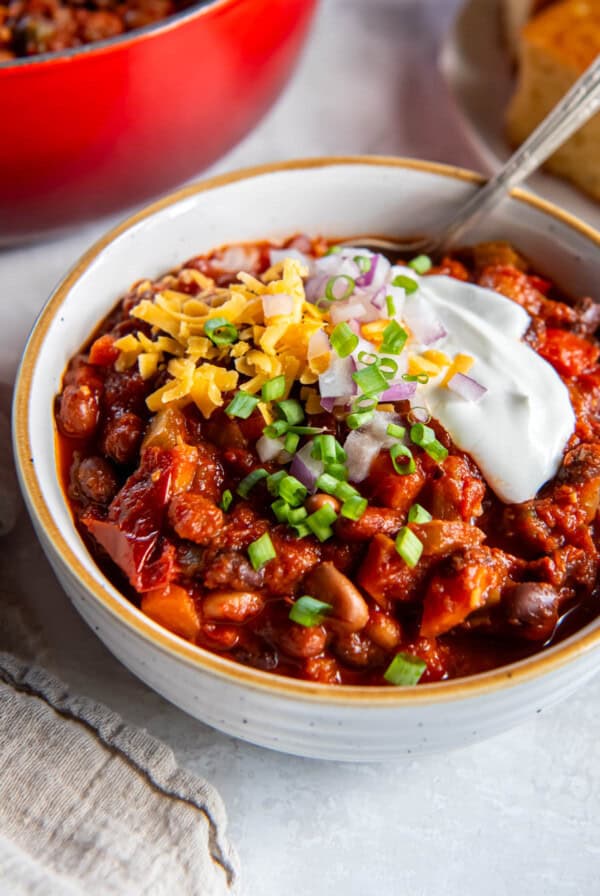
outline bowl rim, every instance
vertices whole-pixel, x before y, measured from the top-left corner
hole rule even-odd
[[[4,72],[22,69],[33,69],[55,63],[64,62],[75,57],[102,54],[117,46],[135,44],[152,37],[158,33],[172,30],[181,24],[221,7],[238,5],[246,0],[196,0],[192,5],[155,22],[111,37],[62,50],[47,52],[0,62],[0,79]]]
[[[54,290],[38,315],[28,339],[15,382],[12,426],[14,455],[20,484],[30,513],[59,557],[85,589],[113,619],[172,658],[226,683],[310,703],[376,708],[434,704],[477,697],[537,679],[592,651],[600,645],[600,627],[590,631],[581,630],[553,647],[512,664],[468,677],[409,687],[333,685],[303,681],[242,665],[186,641],[154,622],[118,591],[106,577],[104,587],[91,575],[63,537],[45,502],[32,455],[29,422],[29,399],[37,356],[50,326],[71,288],[96,258],[121,234],[152,215],[199,194],[237,182],[273,173],[314,168],[360,165],[390,167],[423,172],[474,184],[484,182],[482,175],[456,166],[401,157],[356,155],[317,157],[279,162],[246,168],[201,180],[172,192],[141,209],[112,228],[85,252]],[[520,189],[513,189],[510,194],[512,198],[566,224],[600,248],[600,233],[574,216],[544,199]]]

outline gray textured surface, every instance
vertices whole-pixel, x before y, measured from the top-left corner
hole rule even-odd
[[[10,565],[36,606],[52,649],[44,662],[81,692],[104,701],[132,723],[144,726],[171,746],[183,764],[217,784],[228,810],[231,836],[239,851],[247,896],[337,896],[453,895],[457,894],[590,896],[599,892],[600,848],[600,679],[567,703],[496,739],[461,752],[382,766],[335,765],[280,756],[227,738],[190,719],[132,678],[105,650],[75,614],[49,572],[27,524],[22,519],[18,532],[1,548],[0,569]],[[258,130],[218,165],[215,171],[290,156],[356,152],[399,153],[473,165],[434,67],[435,37],[450,19],[454,3],[441,0],[325,0],[312,43],[290,88]],[[0,254],[0,287],[3,305],[0,338],[0,379],[11,379],[29,325],[53,283],[106,225],[95,225],[57,242]]]

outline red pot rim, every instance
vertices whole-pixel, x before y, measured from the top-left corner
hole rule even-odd
[[[159,33],[172,30],[183,23],[194,19],[216,8],[236,5],[246,0],[197,0],[194,4],[187,8],[155,23],[112,37],[59,51],[48,52],[25,57],[19,57],[13,60],[0,61],[0,80],[5,72],[23,69],[40,68],[58,62],[66,62],[77,57],[103,54],[116,46],[131,45],[147,39]]]

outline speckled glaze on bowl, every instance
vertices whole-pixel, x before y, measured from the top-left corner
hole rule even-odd
[[[54,452],[53,402],[66,364],[131,282],[142,276],[156,276],[189,257],[223,243],[287,235],[299,231],[338,237],[367,233],[407,236],[426,231],[472,191],[479,180],[476,174],[443,166],[401,159],[368,157],[298,161],[238,172],[199,183],[154,204],[113,230],[86,254],[53,294],[34,327],[19,372],[14,411],[15,452],[23,492],[40,541],[63,587],[83,617],[119,660],[156,691],[195,717],[227,733],[266,747],[305,756],[335,760],[368,761],[389,759],[411,752],[439,751],[468,744],[505,730],[569,695],[600,668],[600,619],[543,654],[495,671],[465,679],[410,688],[376,687],[332,687],[283,678],[233,663],[183,641],[155,624],[118,592],[97,567],[77,534],[57,476]],[[518,190],[477,232],[477,239],[509,238],[544,272],[575,293],[594,293],[600,278],[600,234],[559,209]]]

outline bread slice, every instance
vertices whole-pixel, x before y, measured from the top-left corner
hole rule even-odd
[[[562,0],[537,14],[521,31],[520,66],[517,88],[507,111],[507,137],[513,145],[519,145],[535,128],[600,52],[600,0]],[[592,119],[552,156],[545,168],[568,179],[600,201],[600,114]]]

